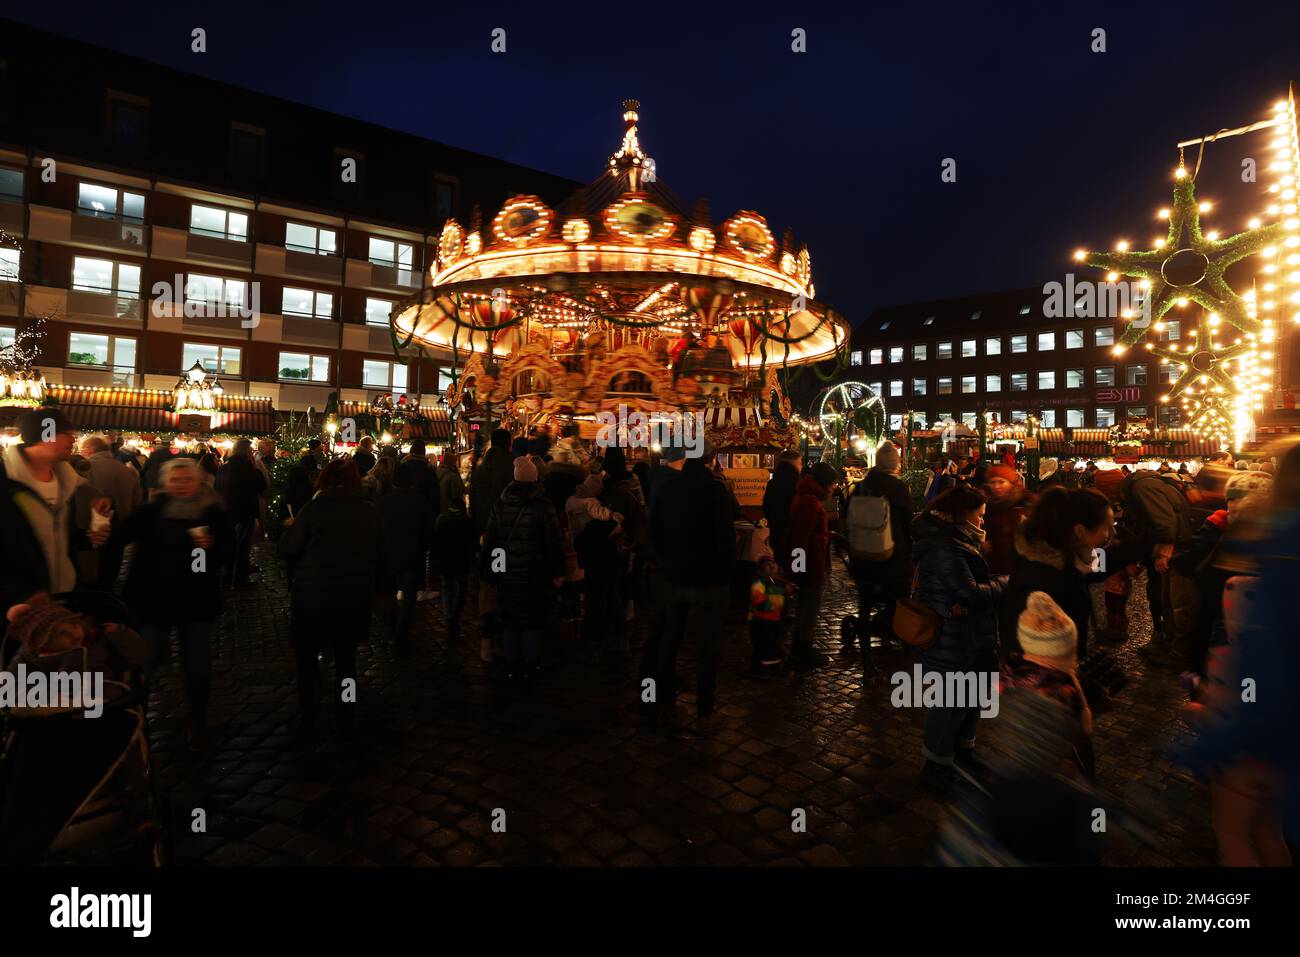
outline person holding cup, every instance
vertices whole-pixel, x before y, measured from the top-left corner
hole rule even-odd
[[[203,480],[202,469],[194,459],[178,456],[167,462],[160,471],[160,494],[136,509],[122,522],[122,538],[137,545],[123,595],[139,622],[141,633],[150,647],[146,674],[151,678],[166,659],[173,630],[178,633],[186,699],[189,707],[188,737],[191,750],[200,751],[208,747],[206,724],[211,678],[211,638],[222,606],[221,569],[234,550],[234,529],[214,490]]]

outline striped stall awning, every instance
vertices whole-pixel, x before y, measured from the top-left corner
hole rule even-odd
[[[408,438],[417,438],[429,441],[446,441],[451,439],[451,424],[449,410],[442,406],[419,406],[418,417],[414,419],[410,418],[415,412],[414,408],[399,409],[392,415],[404,418],[403,434]],[[338,405],[338,418],[358,418],[364,416],[377,416],[374,407],[368,402],[353,400],[341,400]]]
[[[121,387],[82,387],[51,383],[48,387],[49,397],[81,431],[106,431],[152,433],[179,432],[224,433],[244,435],[259,435],[275,433],[275,413],[270,398],[223,395],[218,400],[218,410],[210,417],[178,414],[168,408],[173,402],[172,392],[157,390],[144,390]]]
[[[1072,444],[1074,453],[1081,455],[1106,455],[1110,450],[1110,431],[1106,428],[1074,428],[1072,432]]]
[[[733,428],[756,427],[762,427],[764,422],[759,410],[753,407],[721,406],[709,406],[704,409],[704,423],[707,429],[719,430]]]
[[[1172,455],[1182,457],[1203,457],[1211,455],[1220,450],[1221,444],[1217,438],[1203,436],[1194,430],[1184,429],[1169,429],[1168,434]]]
[[[1039,432],[1040,446],[1042,453],[1048,455],[1061,455],[1067,452],[1065,433],[1064,428],[1040,428]]]

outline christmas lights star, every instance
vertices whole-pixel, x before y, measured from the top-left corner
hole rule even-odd
[[[1170,212],[1168,236],[1163,245],[1154,250],[1082,253],[1079,258],[1086,264],[1148,282],[1149,322],[1146,315],[1130,319],[1119,343],[1121,347],[1133,346],[1145,336],[1151,324],[1158,322],[1179,300],[1191,300],[1244,333],[1256,332],[1260,326],[1260,321],[1250,316],[1246,304],[1227,282],[1223,273],[1233,264],[1264,249],[1284,237],[1281,224],[1257,227],[1220,240],[1206,238],[1201,228],[1193,178],[1184,175],[1175,182],[1173,207]]]
[[[1180,352],[1175,348],[1168,348],[1151,343],[1146,344],[1147,351],[1158,357],[1181,367],[1181,372],[1171,385],[1168,396],[1172,401],[1204,376],[1207,387],[1222,386],[1226,395],[1236,395],[1237,387],[1226,366],[1252,348],[1252,343],[1244,340],[1225,345],[1215,342],[1215,330],[1212,318],[1203,314],[1198,321],[1198,330],[1195,336],[1195,345],[1190,352]]]

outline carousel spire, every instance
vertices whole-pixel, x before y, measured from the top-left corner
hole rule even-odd
[[[638,190],[641,170],[646,157],[640,147],[637,132],[640,103],[635,99],[628,99],[623,102],[625,131],[619,150],[610,156],[608,165],[614,171],[627,174],[633,191]]]

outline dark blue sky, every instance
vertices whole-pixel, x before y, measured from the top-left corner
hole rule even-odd
[[[1063,276],[1071,249],[1155,234],[1151,211],[1167,202],[1175,141],[1262,118],[1300,72],[1300,3],[1226,4],[953,4],[744,4],[388,3],[185,3],[138,6],[69,1],[8,14],[40,27],[191,71],[583,180],[593,179],[620,136],[620,101],[631,96],[642,100],[642,146],[657,162],[658,175],[688,202],[706,194],[716,221],[743,207],[763,212],[778,234],[788,223],[810,247],[818,293],[856,323],[876,305],[1036,284]],[[1255,146],[1244,139],[1214,147],[1206,160],[1230,175]],[[1244,208],[1257,208],[1255,188],[1228,174],[1223,185]],[[208,53],[190,53],[190,29],[207,29]],[[957,161],[957,183],[941,183],[940,166],[946,156]],[[807,53],[791,53],[791,29],[807,30]],[[489,51],[494,27],[507,30],[507,53]],[[1107,53],[1091,53],[1092,29],[1106,29]]]

